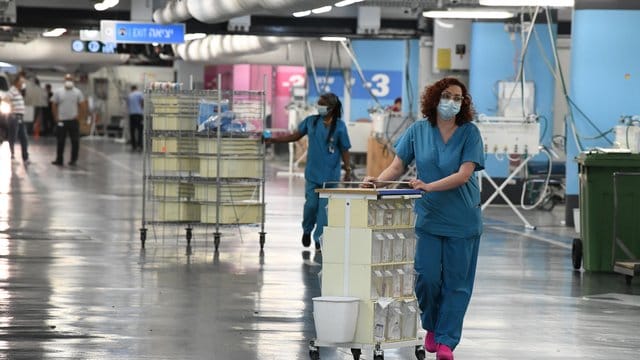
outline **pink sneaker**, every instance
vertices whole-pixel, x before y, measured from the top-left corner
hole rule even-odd
[[[424,347],[425,345],[425,350],[430,353],[435,353],[437,350],[437,345],[435,340],[435,336],[434,332],[429,332],[428,330],[425,340]]]
[[[437,349],[436,359],[439,360],[452,360],[454,359],[452,351],[447,345],[442,344],[438,344]]]

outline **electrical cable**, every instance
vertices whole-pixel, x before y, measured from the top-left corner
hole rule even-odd
[[[308,64],[309,64],[311,69],[315,87],[318,94],[321,94],[320,88],[318,82],[315,64],[314,63],[314,62],[311,48],[309,40],[305,42],[306,46],[305,59],[308,60]]]
[[[545,200],[549,185],[553,167],[552,159],[551,155],[545,147],[541,147],[541,152],[548,156],[548,169],[546,178],[544,184],[543,189],[535,203],[529,206],[524,204],[524,199],[526,190],[526,186],[528,182],[528,180],[523,183],[522,187],[521,198],[521,202],[520,204],[523,210],[532,210],[536,208],[541,205],[544,200]]]

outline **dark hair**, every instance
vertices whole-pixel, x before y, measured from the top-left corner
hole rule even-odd
[[[137,90],[137,86],[136,85],[132,85],[131,87],[131,91],[133,91]]]
[[[397,97],[394,101],[394,105],[396,103],[402,102],[402,98],[401,97]]]
[[[320,99],[323,99],[326,104],[329,111],[327,115],[330,115],[332,119],[331,126],[326,140],[328,144],[335,131],[337,124],[338,119],[342,118],[343,111],[341,102],[338,97],[338,96],[333,93],[325,93],[320,96]]]
[[[466,87],[460,80],[450,77],[442,79],[427,87],[425,89],[421,97],[421,109],[422,115],[426,117],[433,127],[437,125],[437,109],[441,96],[442,92],[450,86],[459,86],[462,90],[463,99],[460,111],[456,116],[455,123],[459,126],[473,120],[474,112],[471,96],[470,96]]]

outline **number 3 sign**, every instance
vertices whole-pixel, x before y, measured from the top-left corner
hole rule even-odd
[[[381,100],[390,100],[394,99],[402,94],[402,71],[363,71],[366,82],[364,86],[359,75],[356,71],[352,71],[352,98],[357,99],[368,99],[371,97],[367,88],[370,89],[372,94]]]

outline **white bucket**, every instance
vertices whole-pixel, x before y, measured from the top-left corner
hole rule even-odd
[[[317,338],[319,341],[333,343],[345,343],[353,341],[355,334],[358,314],[359,302],[359,298],[350,297],[322,296],[313,298],[314,306],[314,319]]]
[[[580,234],[580,209],[578,208],[574,208],[573,211],[574,228],[576,233]]]
[[[382,112],[374,112],[370,114],[370,115],[372,122],[372,124],[373,132],[377,134],[381,134],[385,133],[386,122],[388,121],[388,116],[386,113]]]

